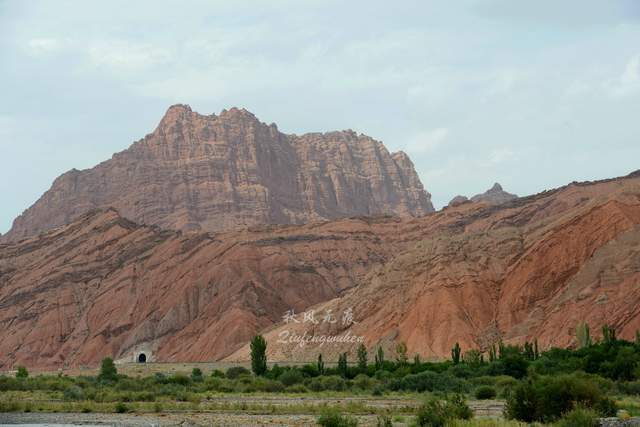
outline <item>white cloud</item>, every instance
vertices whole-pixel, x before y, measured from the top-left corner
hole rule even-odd
[[[170,49],[143,43],[135,43],[122,40],[115,40],[101,43],[88,47],[88,53],[90,62],[97,67],[105,67],[113,71],[138,71],[166,63],[170,61],[174,55]]]
[[[407,143],[405,147],[409,153],[420,153],[431,152],[436,150],[446,143],[449,135],[449,129],[445,128],[437,128],[435,129],[421,132],[413,136]]]
[[[502,148],[494,149],[490,151],[488,158],[488,163],[491,165],[496,165],[501,164],[514,159],[514,151],[508,148],[504,147]]]
[[[28,41],[27,45],[30,53],[34,55],[45,55],[53,53],[61,49],[64,43],[56,38],[35,38]]]
[[[640,54],[630,60],[627,65],[621,77],[621,83],[629,85],[637,85],[640,81]]]
[[[628,61],[622,73],[619,78],[611,82],[611,81],[605,84],[605,89],[614,97],[624,97],[634,95],[640,93],[640,55],[636,55]]]

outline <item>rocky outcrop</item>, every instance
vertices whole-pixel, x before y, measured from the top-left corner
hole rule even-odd
[[[476,195],[471,197],[471,201],[476,202],[480,202],[495,205],[501,204],[512,200],[517,198],[519,196],[504,191],[502,187],[499,183],[495,183],[492,188],[488,190],[484,193]]]
[[[72,170],[57,178],[50,189],[38,201],[15,220],[12,228],[1,241],[16,241],[71,222],[80,215],[93,209],[114,207],[125,217],[139,223],[186,231],[221,231],[262,224],[294,224],[356,216],[390,215],[419,217],[433,211],[430,196],[424,189],[409,158],[402,152],[390,154],[381,142],[352,131],[307,134],[300,136],[282,134],[274,124],[266,125],[246,110],[233,108],[218,115],[200,115],[184,105],[175,105],[169,109],[154,132],[108,160],[89,170]]]
[[[466,197],[461,195],[457,195],[448,203],[447,207],[455,207],[460,205],[469,201],[470,200]]]

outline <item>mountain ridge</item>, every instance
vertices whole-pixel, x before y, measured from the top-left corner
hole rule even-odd
[[[232,108],[217,115],[201,115],[182,103],[169,108],[154,131],[95,167],[83,170],[72,169],[55,179],[50,189],[33,205],[17,218],[8,233],[1,237],[2,241],[14,240],[34,235],[53,227],[66,224],[90,209],[114,206],[126,217],[141,223],[188,231],[221,231],[259,224],[293,224],[358,215],[374,215],[421,216],[434,210],[429,193],[425,191],[412,162],[404,152],[389,153],[382,143],[370,137],[350,131],[289,135],[280,132],[275,124],[266,125],[245,109]]]
[[[636,291],[640,275],[640,177],[633,175],[591,183],[575,183],[498,205],[468,203],[418,218],[377,217],[349,218],[298,225],[266,225],[218,233],[188,233],[142,225],[122,217],[115,208],[90,211],[72,223],[20,241],[0,245],[0,369],[21,365],[53,368],[96,364],[105,356],[128,360],[140,346],[152,350],[157,361],[247,360],[246,343],[259,331],[267,336],[270,360],[314,360],[319,349],[298,350],[278,344],[272,337],[283,329],[282,316],[287,310],[332,309],[336,313],[352,306],[357,325],[351,329],[326,330],[333,333],[348,330],[363,336],[369,349],[381,345],[392,352],[396,342],[406,341],[410,354],[419,353],[424,357],[446,357],[455,341],[466,349],[483,346],[498,338],[510,343],[539,338],[541,347],[573,345],[575,323],[588,321],[595,330],[606,322],[617,328],[621,337],[631,337],[640,326],[640,295]],[[351,347],[321,349],[328,361]]]

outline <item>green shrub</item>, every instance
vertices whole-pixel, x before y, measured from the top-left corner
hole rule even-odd
[[[445,408],[450,415],[454,419],[460,419],[467,420],[473,418],[473,413],[467,404],[463,396],[459,394],[453,394],[455,395],[448,396],[445,401]]]
[[[238,367],[233,367],[229,368],[226,372],[226,377],[230,379],[236,379],[240,377],[241,376],[246,376],[250,375],[250,371],[247,369],[241,366],[236,366]]]
[[[273,393],[284,392],[285,386],[281,382],[267,379],[263,379],[255,382],[255,386],[258,391]]]
[[[598,414],[594,411],[581,408],[576,408],[563,416],[558,422],[553,425],[556,427],[597,427],[599,424],[598,418]]]
[[[28,371],[25,367],[21,366],[17,367],[16,378],[24,379],[28,377],[29,375]]]
[[[444,427],[449,418],[442,402],[436,399],[431,399],[420,407],[416,415],[416,424],[420,427]]]
[[[186,376],[186,375],[178,373],[176,373],[167,379],[167,382],[171,384],[175,384],[184,386],[188,386],[191,382],[191,378]]]
[[[343,378],[339,376],[331,375],[333,376],[329,376],[321,377],[322,386],[323,390],[342,391],[346,389],[346,384]]]
[[[604,417],[610,417],[615,416],[618,410],[616,403],[611,399],[606,397],[602,399],[595,405],[594,410],[599,414]]]
[[[302,383],[303,379],[302,373],[296,369],[288,369],[281,374],[278,378],[279,381],[286,386],[290,386],[292,385]]]
[[[389,389],[395,391],[412,391],[423,392],[427,391],[432,392],[436,391],[448,393],[461,393],[468,392],[470,388],[469,384],[466,380],[453,376],[448,373],[439,373],[431,371],[425,371],[420,373],[408,375],[403,378],[390,380],[388,384]]]
[[[385,370],[379,370],[375,371],[375,378],[381,381],[385,381],[391,378],[392,378],[393,375],[389,372]]]
[[[194,382],[202,382],[203,380],[203,374],[201,369],[196,367],[197,368],[193,368],[191,374],[191,380]]]
[[[334,375],[329,376],[324,376],[308,379],[306,383],[307,387],[311,390],[315,392],[326,391],[341,391],[345,390],[346,386],[346,382],[342,377]]]
[[[364,374],[359,374],[354,378],[353,382],[355,386],[362,390],[369,390],[372,386],[374,382],[371,378]]]
[[[71,386],[64,391],[63,396],[65,400],[83,400],[85,397],[84,392],[82,388],[78,386]]]
[[[325,427],[355,427],[359,424],[356,419],[348,416],[343,416],[337,409],[333,408],[327,408],[320,415],[317,420],[318,425]]]
[[[497,394],[495,389],[493,387],[489,386],[479,386],[475,391],[475,395],[476,399],[482,400],[486,400],[495,398]]]
[[[311,378],[305,381],[305,384],[308,389],[314,392],[319,392],[323,390],[322,382],[320,377],[314,377],[316,378]]]
[[[296,384],[286,388],[286,392],[291,393],[307,393],[309,390],[302,384]]]
[[[129,408],[126,404],[122,402],[118,402],[115,406],[115,412],[120,413],[125,413],[129,411]]]
[[[115,381],[118,379],[117,374],[117,370],[113,359],[109,358],[104,358],[101,363],[101,368],[99,374],[97,378],[103,381]]]
[[[377,421],[376,426],[379,427],[393,427],[393,424],[390,417],[387,415],[380,415],[377,417]]]
[[[210,376],[216,378],[224,378],[225,376],[224,372],[220,371],[222,370],[215,369],[215,370],[211,372]]]
[[[597,385],[588,379],[573,375],[561,375],[550,377],[540,377],[534,380],[524,383],[516,387],[507,401],[506,411],[507,417],[528,422],[536,421],[549,422],[556,420],[577,406],[582,406],[588,409],[593,409],[603,416],[615,415],[615,404],[605,396]]]
[[[467,420],[472,418],[473,414],[461,395],[453,395],[444,400],[433,398],[429,400],[422,406],[419,409],[416,416],[416,422],[419,427],[444,427],[450,420],[461,419]]]
[[[383,395],[385,391],[384,386],[383,386],[379,384],[375,386],[374,387],[372,393],[373,396],[381,396]]]

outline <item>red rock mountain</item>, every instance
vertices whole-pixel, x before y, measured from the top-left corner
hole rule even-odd
[[[15,244],[0,244],[0,371],[16,364],[54,368],[95,364],[107,355],[117,358],[129,355],[141,345],[151,350],[158,361],[198,361],[219,359],[236,350],[258,331],[279,321],[283,312],[291,308],[302,310],[310,305],[334,298],[346,289],[353,287],[371,268],[384,262],[394,248],[378,236],[377,228],[395,230],[396,220],[388,219],[380,226],[368,220],[344,220],[334,223],[270,228],[217,234],[184,234],[136,224],[119,216],[115,210],[89,212],[71,224]]]
[[[484,349],[499,340],[520,344],[538,339],[542,348],[574,345],[576,324],[587,321],[596,332],[605,324],[612,325],[622,337],[633,340],[640,325],[640,172],[626,178],[591,184],[573,184],[561,189],[493,206],[480,203],[466,203],[420,219],[406,222],[399,226],[398,235],[403,236],[403,247],[381,266],[374,268],[356,287],[339,297],[311,308],[317,313],[335,312],[337,321],[345,313],[353,313],[355,323],[282,323],[266,332],[270,360],[311,360],[321,351],[327,360],[336,360],[340,352],[351,351],[353,357],[357,344],[309,344],[303,347],[286,341],[293,336],[361,336],[369,349],[382,345],[388,354],[394,355],[395,342],[406,342],[410,354],[418,353],[425,357],[447,357],[456,341],[465,349]],[[246,360],[249,354],[246,346],[227,359]]]
[[[514,343],[538,337],[541,347],[572,345],[575,325],[586,320],[595,331],[604,323],[613,325],[622,337],[633,338],[640,321],[640,173],[628,177],[593,183],[577,184],[496,205],[470,202],[419,218],[356,218],[289,226],[267,226],[215,234],[201,233],[187,234],[136,224],[119,216],[115,210],[91,211],[70,224],[17,243],[0,244],[0,370],[20,364],[47,367],[95,365],[105,356],[128,357],[140,346],[151,349],[158,361],[238,360],[248,358],[247,340],[259,330],[267,336],[271,360],[313,360],[320,351],[330,360],[353,345],[299,346],[277,342],[282,330],[313,333],[350,333],[363,336],[368,347],[382,345],[390,349],[399,341],[406,341],[410,354],[419,353],[424,357],[448,356],[453,343],[459,342],[464,349],[481,348],[501,338]],[[298,313],[312,308],[319,314],[331,310],[338,318],[350,308],[357,324],[282,324],[282,314],[292,308]]]
[[[78,216],[93,209],[114,207],[125,217],[138,223],[188,231],[219,231],[261,224],[299,224],[314,221],[364,215],[421,216],[433,211],[430,196],[424,189],[408,156],[401,152],[390,154],[381,142],[352,131],[287,135],[279,132],[275,124],[266,125],[246,110],[233,108],[218,115],[200,115],[184,105],[175,105],[169,109],[154,132],[108,160],[89,170],[72,170],[57,178],[50,189],[38,201],[15,220],[12,228],[1,241],[15,241],[69,223]]]

